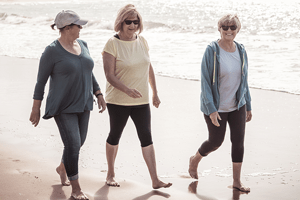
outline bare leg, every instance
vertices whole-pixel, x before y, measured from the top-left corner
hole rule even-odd
[[[240,177],[241,173],[242,162],[236,163],[238,162],[233,162],[233,188],[235,188],[243,192],[250,192],[250,188],[245,186],[241,183]]]
[[[152,181],[152,186],[154,189],[163,188],[161,187],[167,188],[171,186],[173,184],[171,183],[165,183],[159,180],[158,176],[157,175],[156,165],[155,154],[153,145],[148,145],[150,146],[144,147],[142,149],[143,156],[148,168]]]
[[[77,179],[78,180],[74,180],[70,181],[72,187],[72,191],[71,196],[76,200],[88,200],[88,198],[81,190],[81,188],[79,184],[79,180]]]
[[[203,157],[198,151],[197,151],[195,155],[191,157],[190,156],[189,166],[189,170],[188,170],[191,177],[197,179],[198,179],[198,174],[197,170],[199,162],[200,162]]]
[[[111,145],[108,143],[106,143],[106,155],[108,166],[108,171],[106,180],[106,184],[110,186],[119,187],[120,187],[120,184],[116,181],[115,180],[114,164],[118,149],[118,145]]]
[[[66,172],[64,164],[61,162],[59,166],[56,168],[56,172],[60,175],[61,183],[63,186],[70,186],[70,182],[68,181]]]

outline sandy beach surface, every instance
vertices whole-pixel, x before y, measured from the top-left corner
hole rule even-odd
[[[162,103],[159,109],[152,107],[152,128],[158,173],[162,180],[173,183],[172,188],[153,190],[148,172],[141,153],[140,146],[133,123],[129,120],[122,137],[116,162],[116,176],[121,185],[120,189],[105,186],[105,181],[107,166],[105,155],[105,142],[109,129],[108,113],[99,114],[95,106],[91,114],[89,130],[87,140],[81,150],[79,165],[79,173],[81,186],[91,200],[154,200],[159,199],[190,200],[197,199],[208,200],[223,199],[262,200],[266,199],[279,200],[290,200],[299,199],[300,179],[300,127],[299,123],[300,119],[299,95],[255,89],[251,89],[253,114],[253,120],[247,124],[245,146],[245,152],[242,176],[243,183],[251,188],[250,194],[244,194],[231,188],[232,180],[229,133],[227,133],[224,143],[218,150],[202,160],[198,168],[199,178],[197,182],[188,176],[187,170],[189,157],[196,152],[200,145],[207,137],[206,126],[199,106],[200,82],[156,76],[160,99]],[[0,144],[0,200],[46,200],[70,199],[71,187],[60,186],[60,180],[54,169],[60,162],[63,146],[54,119],[42,120],[36,128],[32,127],[29,118],[32,105],[32,99],[38,68],[38,60],[6,57],[0,56]],[[96,65],[94,69],[94,73],[103,91],[105,87],[105,79],[102,66]],[[45,102],[43,100],[42,113],[44,113]]]

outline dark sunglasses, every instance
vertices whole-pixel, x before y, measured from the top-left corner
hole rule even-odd
[[[82,26],[81,25],[73,24],[69,24],[71,25],[67,25],[61,28],[62,29],[63,29],[68,26],[77,26],[78,28],[82,28]]]
[[[83,27],[80,25],[75,24],[71,24],[71,25],[68,26],[77,26],[79,28]]]
[[[224,31],[226,31],[230,28],[232,30],[236,30],[237,28],[237,26],[236,25],[228,26],[223,25],[221,26]]]
[[[134,25],[140,24],[138,23],[141,21],[137,20],[126,20],[124,21],[126,25],[132,25],[130,24],[134,23]]]

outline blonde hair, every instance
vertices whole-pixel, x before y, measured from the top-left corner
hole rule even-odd
[[[118,12],[116,20],[115,19],[114,30],[117,32],[122,31],[122,27],[124,22],[127,18],[132,16],[136,14],[139,21],[138,27],[139,35],[143,30],[143,23],[142,18],[140,14],[137,10],[136,7],[132,4],[127,4],[127,5],[121,8]]]
[[[241,24],[239,19],[237,15],[237,14],[228,14],[224,16],[218,21],[218,30],[219,32],[223,24],[224,25],[232,24],[237,26],[237,31],[238,33],[241,28]]]

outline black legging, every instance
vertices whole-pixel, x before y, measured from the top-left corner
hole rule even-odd
[[[152,142],[151,129],[151,117],[150,108],[149,104],[133,106],[124,106],[112,104],[109,104],[108,102],[107,106],[110,119],[110,132],[106,142],[112,145],[118,145],[121,135],[129,117],[129,115],[132,119],[136,127],[139,139],[142,147],[145,147],[150,145],[154,143]]]
[[[207,125],[209,133],[209,139],[202,143],[202,144],[198,151],[202,156],[206,156],[213,151],[214,151],[220,147],[224,140],[226,129],[227,121],[230,128],[230,136],[232,144],[232,150],[231,152],[232,162],[243,162],[244,146],[245,127],[246,119],[246,107],[245,105],[238,110],[226,113],[219,113],[222,120],[219,120],[220,127],[218,127],[212,124],[210,117],[206,115],[204,115]]]

